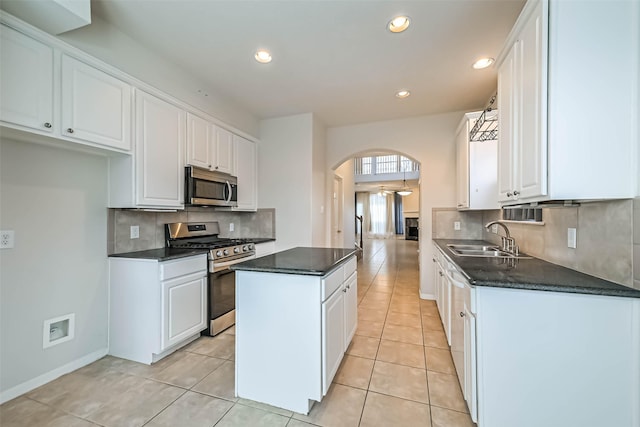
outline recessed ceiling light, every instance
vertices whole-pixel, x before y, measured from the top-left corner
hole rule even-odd
[[[401,99],[408,98],[406,97],[410,96],[410,91],[404,89],[396,92],[395,96]]]
[[[394,33],[399,33],[404,31],[410,26],[410,21],[409,17],[405,16],[397,16],[392,19],[388,24],[388,30]]]
[[[272,58],[272,57],[269,51],[262,49],[261,49],[256,52],[254,56],[256,60],[257,61],[261,63],[267,63],[271,62]]]
[[[494,63],[494,59],[492,58],[481,58],[474,63],[473,66],[474,69],[483,69],[488,67]]]

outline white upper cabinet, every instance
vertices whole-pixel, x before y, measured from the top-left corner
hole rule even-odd
[[[547,177],[546,102],[548,19],[547,3],[538,1],[533,8],[524,10],[517,24],[519,31],[516,39],[508,48],[508,53],[499,68],[499,118],[500,122],[499,137],[499,201],[506,202],[521,199],[538,197],[547,195]]]
[[[212,169],[221,172],[235,175],[234,164],[233,156],[234,158],[233,134],[227,130],[217,126],[214,126],[214,156],[212,164]]]
[[[142,91],[138,91],[136,95],[136,191],[136,205],[141,206],[182,208],[184,204],[184,158],[186,114],[183,109]]]
[[[237,206],[232,210],[253,211],[257,210],[257,144],[235,135],[233,137],[234,147],[235,171],[238,181],[238,195]]]
[[[499,135],[499,200],[505,204],[551,200],[630,198],[640,194],[638,174],[638,115],[640,75],[638,68],[640,53],[637,29],[640,25],[640,9],[635,2],[569,2],[553,0],[530,0],[525,6],[498,59]]]
[[[499,209],[497,198],[497,140],[470,140],[470,132],[482,112],[466,113],[459,127],[456,142],[457,166],[457,209],[466,210]],[[486,114],[495,114],[495,110]],[[489,124],[490,117],[484,123]]]
[[[187,164],[198,167],[207,169],[211,169],[212,165],[212,152],[213,148],[212,133],[212,125],[205,120],[191,113],[187,113]]]
[[[53,52],[52,48],[5,25],[0,25],[0,91],[2,98],[0,105],[0,118],[2,122],[24,127],[43,132],[49,133],[53,132],[54,119],[53,114]]]
[[[79,139],[128,151],[131,147],[131,97],[132,89],[130,85],[106,73],[68,56],[62,55],[62,133],[70,138]]]
[[[187,164],[190,165],[233,175],[236,175],[234,160],[234,145],[232,133],[220,127],[215,125],[200,117],[189,113],[187,117]]]

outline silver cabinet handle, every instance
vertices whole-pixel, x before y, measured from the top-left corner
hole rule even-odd
[[[511,192],[507,192],[506,195],[507,197],[511,197],[513,194]]]
[[[210,165],[209,163],[208,168],[211,169],[212,167],[211,163]]]
[[[515,191],[513,193],[514,196],[518,196],[520,193],[521,192]]]
[[[48,129],[52,127],[52,124],[48,122],[46,122],[45,124],[44,122],[44,127]]]
[[[71,134],[75,132],[74,131],[72,128],[68,128],[67,131],[67,132]]]
[[[431,259],[433,260],[431,261],[436,262],[436,259],[434,258]]]
[[[464,312],[461,312],[459,313],[460,317],[464,317],[465,316]]]
[[[444,275],[442,271],[439,271],[439,275],[441,276],[445,276]]]
[[[346,287],[345,289],[344,287],[343,292],[345,292],[346,294],[347,290]]]
[[[218,170],[219,166],[216,166],[215,169]]]

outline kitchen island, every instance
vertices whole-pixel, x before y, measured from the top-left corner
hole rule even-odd
[[[236,272],[236,396],[307,414],[315,401],[320,401],[327,392],[357,326],[357,279],[355,249],[298,247],[231,266]]]

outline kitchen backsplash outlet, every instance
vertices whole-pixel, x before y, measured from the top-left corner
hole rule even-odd
[[[455,208],[434,208],[432,211],[432,234],[433,238],[443,239],[483,239],[481,227],[482,227],[482,211],[459,211]]]
[[[265,238],[275,238],[275,209],[260,209],[256,212],[232,212],[218,211],[208,208],[188,208],[184,211],[172,212],[151,212],[135,210],[117,209],[109,209],[107,230],[109,234],[107,241],[107,254],[130,252],[165,247],[164,224],[174,222],[199,222],[218,221],[220,225],[221,237],[242,238],[258,237]],[[131,230],[133,226],[138,226],[138,238],[131,239]],[[233,230],[226,233],[225,230]]]

